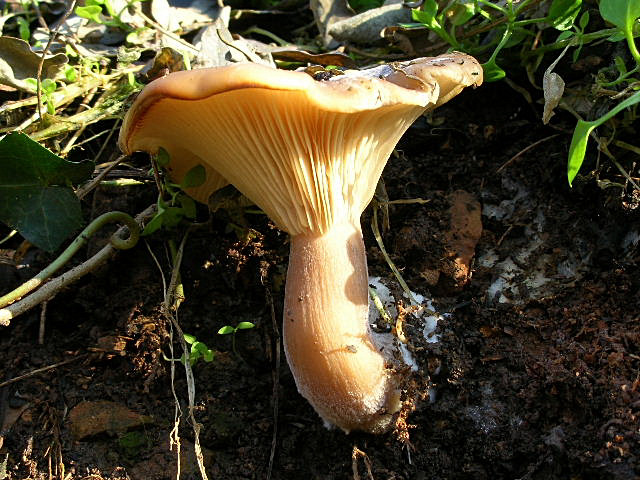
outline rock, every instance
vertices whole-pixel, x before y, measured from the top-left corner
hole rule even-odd
[[[74,407],[69,414],[70,429],[74,439],[79,440],[102,433],[106,433],[112,435],[125,432],[130,429],[143,425],[152,421],[151,417],[141,415],[116,402],[106,401],[83,401]]]

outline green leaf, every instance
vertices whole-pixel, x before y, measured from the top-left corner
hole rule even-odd
[[[588,24],[590,19],[590,15],[588,10],[581,15],[581,16],[579,20],[579,26],[582,31],[584,31]]]
[[[31,35],[29,22],[24,18],[19,16],[16,19],[18,25],[20,38],[25,41],[29,41]]]
[[[141,234],[142,236],[146,236],[150,235],[161,228],[163,223],[163,212],[159,212],[146,224]]]
[[[102,7],[98,5],[88,5],[86,6],[80,6],[76,7],[75,11],[76,15],[93,21],[100,24],[106,23],[102,17]]]
[[[446,15],[450,23],[454,26],[459,26],[463,25],[469,21],[476,13],[476,6],[472,3],[454,3],[450,8],[446,10]]]
[[[205,183],[206,177],[206,172],[205,168],[201,165],[197,165],[190,169],[185,175],[180,185],[182,189],[196,187],[201,185]]]
[[[599,7],[601,16],[607,21],[615,25],[624,33],[631,53],[635,60],[640,66],[640,52],[635,44],[633,28],[636,21],[640,16],[640,0],[601,0]]]
[[[583,163],[589,136],[593,129],[601,125],[623,110],[632,106],[640,102],[640,90],[619,104],[606,114],[595,120],[587,122],[588,121],[579,120],[574,131],[571,144],[569,150],[569,154],[567,170],[568,181],[570,186],[578,173]]]
[[[436,0],[425,0],[422,6],[422,9],[412,9],[412,19],[423,24],[428,27],[434,29],[441,29],[442,27],[435,17],[436,17],[438,6]]]
[[[226,325],[219,329],[218,334],[223,335],[231,334],[235,332],[235,329],[232,327],[228,325]]]
[[[184,333],[183,335],[186,343],[190,344],[194,344],[195,340],[196,342],[196,338],[195,336],[190,334]]]
[[[255,326],[253,323],[245,321],[243,321],[238,324],[236,328],[237,330],[250,329],[254,327]]]
[[[165,167],[169,164],[170,160],[170,156],[169,154],[164,148],[160,147],[155,157],[155,159],[159,167]]]
[[[502,68],[497,65],[494,60],[492,60],[482,64],[484,76],[484,81],[488,83],[493,82],[500,80],[506,76],[506,72]]]
[[[562,31],[558,36],[556,40],[556,42],[560,42],[570,38],[573,36],[574,36],[574,32],[564,30],[566,31]]]
[[[198,353],[203,353],[207,351],[208,349],[207,345],[202,342],[198,341],[196,341],[192,346],[192,351],[194,350],[200,352]]]
[[[552,26],[558,30],[567,30],[571,28],[581,9],[582,0],[554,0],[550,8],[547,20]]]
[[[205,361],[206,362],[212,362],[214,358],[214,352],[210,349],[204,352],[203,353],[203,358]]]
[[[614,59],[614,61],[615,65],[620,75],[625,75],[623,74],[627,73],[627,68],[622,57],[618,56],[617,55]]]
[[[640,0],[601,0],[600,3],[599,8],[601,16],[607,21],[617,26],[620,30],[624,31],[631,30],[634,22],[640,15]]]
[[[23,237],[38,247],[50,252],[56,250],[61,243],[82,226],[83,222],[79,201],[70,187],[71,184],[77,184],[89,178],[94,169],[94,163],[90,161],[78,163],[70,162],[59,157],[22,133],[12,133],[0,141],[0,221],[19,231]]]
[[[46,78],[42,80],[41,85],[42,92],[46,94],[50,94],[54,92],[57,88],[57,83],[53,80],[49,78]]]
[[[73,66],[67,65],[64,71],[65,77],[68,82],[72,83],[77,81],[77,72],[75,68]]]
[[[171,228],[177,226],[184,217],[182,208],[176,207],[168,207],[165,211],[163,216],[162,225],[167,228]]]
[[[196,216],[196,205],[194,200],[186,195],[180,194],[177,198],[181,206],[184,216],[190,219],[194,219]]]

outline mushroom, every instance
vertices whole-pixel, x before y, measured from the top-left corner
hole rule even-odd
[[[135,100],[123,123],[118,144],[124,152],[168,150],[171,158],[169,165],[177,179],[198,162],[207,168],[210,177],[206,184],[189,193],[202,201],[226,179],[291,235],[289,266],[285,291],[283,331],[285,353],[299,392],[310,402],[324,421],[346,431],[359,430],[380,434],[391,426],[400,406],[401,378],[393,358],[374,344],[368,322],[368,272],[359,217],[371,199],[382,171],[399,138],[419,115],[448,101],[465,87],[482,84],[482,68],[473,57],[458,52],[391,64],[316,80],[306,73],[280,70],[256,64],[240,64],[174,73],[150,83]]]

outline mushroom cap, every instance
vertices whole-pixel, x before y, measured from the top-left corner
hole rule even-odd
[[[247,63],[173,73],[150,83],[137,98],[125,118],[120,133],[119,144],[124,153],[139,151],[157,152],[160,146],[170,153],[169,173],[178,183],[188,170],[199,163],[208,171],[205,185],[186,191],[195,198],[205,202],[210,194],[228,181],[261,208],[282,228],[294,235],[307,232],[323,233],[338,219],[357,220],[373,195],[376,183],[389,156],[402,134],[420,114],[449,100],[465,87],[482,84],[482,69],[476,60],[465,54],[454,52],[449,54],[384,65],[361,71],[349,71],[325,81],[318,81],[306,73],[274,69],[267,66]]]

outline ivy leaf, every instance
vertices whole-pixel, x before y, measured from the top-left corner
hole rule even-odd
[[[78,163],[70,162],[59,157],[22,133],[13,133],[0,140],[0,221],[15,229],[26,239],[38,247],[49,252],[55,251],[63,241],[82,226],[83,222],[80,204],[71,187],[89,178],[94,169],[94,164],[91,160]]]
[[[197,165],[188,171],[187,171],[180,185],[183,189],[196,187],[200,186],[205,183],[206,179],[206,172],[205,168],[201,165]]]

